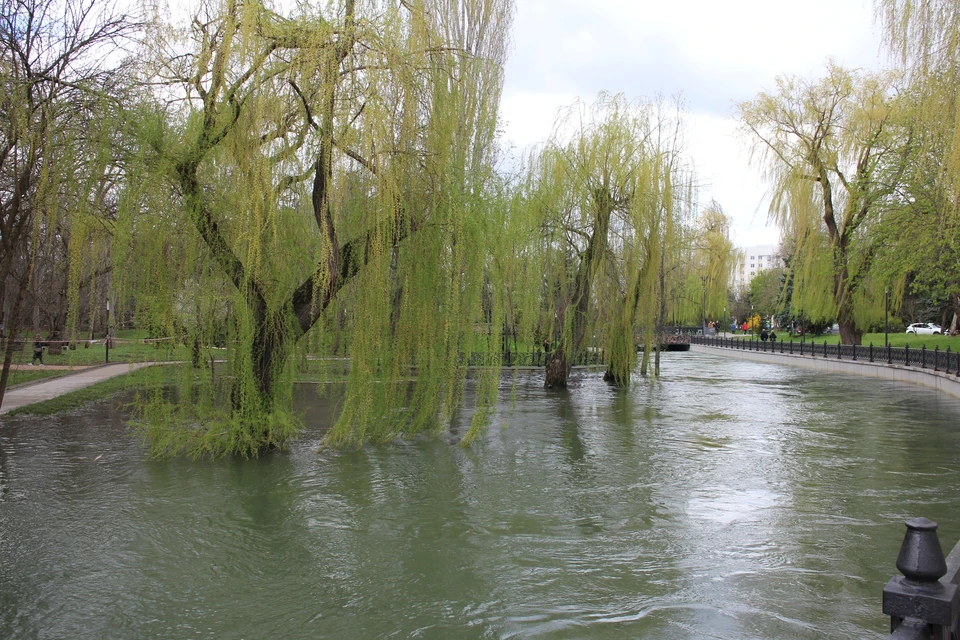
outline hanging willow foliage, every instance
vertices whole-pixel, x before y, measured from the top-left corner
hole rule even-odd
[[[728,287],[739,255],[730,236],[731,222],[719,203],[711,201],[700,212],[695,224],[688,228],[682,245],[683,253],[677,264],[676,288],[672,292],[673,305],[671,309],[676,324],[699,326],[705,321],[715,320],[723,316],[727,298]]]
[[[887,281],[907,280],[915,294],[936,300],[952,300],[953,318],[950,329],[957,330],[960,316],[960,165],[960,43],[960,5],[952,0],[877,0],[878,9],[887,29],[887,41],[900,61],[908,79],[909,117],[916,133],[916,148],[910,158],[910,171],[901,188],[901,200],[885,228],[889,248],[882,267],[890,276]]]
[[[693,175],[680,151],[682,145],[679,109],[670,110],[661,102],[628,101],[621,95],[601,94],[595,104],[575,103],[558,119],[551,139],[529,157],[522,189],[529,218],[537,220],[542,233],[531,257],[539,266],[530,272],[539,274],[539,282],[531,283],[542,296],[534,338],[546,341],[550,354],[545,379],[545,387],[564,387],[574,360],[588,350],[605,350],[611,364],[606,378],[619,385],[627,385],[635,363],[637,329],[650,340],[662,316],[664,256],[670,252],[693,201]]]
[[[866,293],[883,289],[871,284],[871,273],[879,248],[877,231],[884,213],[892,204],[910,160],[911,128],[904,123],[902,105],[894,98],[899,78],[893,72],[873,74],[844,70],[831,62],[823,79],[811,80],[787,76],[778,78],[776,89],[737,106],[744,133],[752,143],[753,158],[772,186],[771,217],[785,229],[795,252],[790,261],[793,283],[792,309],[817,322],[837,319],[844,344],[859,344],[865,327],[861,304]]]
[[[1,0],[0,5],[0,213],[0,327],[12,337],[18,335],[26,315],[27,293],[34,295],[37,312],[52,316],[45,322],[54,339],[62,338],[68,323],[77,323],[78,293],[102,269],[116,177],[115,145],[127,77],[117,56],[103,55],[122,46],[133,31],[133,23],[110,3],[78,3],[72,0]],[[0,392],[1,402],[9,375],[15,341],[5,339]],[[72,318],[65,317],[67,308],[72,309]]]
[[[347,394],[325,444],[350,445],[443,428],[461,399],[474,324],[481,319],[483,279],[498,275],[485,267],[500,249],[489,243],[493,144],[511,6],[507,0],[435,0],[413,3],[344,0],[321,9],[302,4],[295,15],[284,16],[255,1],[204,2],[189,25],[176,30],[158,18],[147,73],[167,80],[168,106],[144,118],[141,129],[143,177],[125,193],[130,263],[158,270],[160,283],[141,283],[132,271],[127,289],[137,310],[172,331],[181,326],[198,345],[224,344],[225,369],[217,376],[185,376],[178,403],[155,393],[140,416],[154,454],[256,454],[264,449],[284,447],[301,427],[292,411],[291,386],[305,350],[338,344],[350,357]],[[483,426],[483,409],[464,439],[474,438]],[[493,369],[480,384],[486,390],[499,372]],[[480,393],[481,402],[490,405],[490,393]]]

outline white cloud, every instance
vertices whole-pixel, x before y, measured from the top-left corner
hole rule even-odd
[[[521,148],[547,138],[558,110],[578,97],[591,102],[602,89],[630,97],[683,94],[692,113],[688,142],[702,181],[701,202],[714,197],[735,220],[735,241],[741,245],[776,243],[778,231],[767,225],[765,188],[747,162],[745,150],[733,134],[735,126],[732,116],[735,104],[771,86],[776,74],[820,75],[828,56],[847,66],[879,67],[879,41],[873,22],[872,4],[866,0],[810,0],[801,4],[762,0],[679,0],[669,3],[636,0],[517,0],[513,56],[507,66],[502,114],[506,141]]]

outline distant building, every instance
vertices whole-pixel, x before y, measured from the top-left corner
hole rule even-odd
[[[773,268],[783,268],[784,264],[778,254],[776,245],[758,245],[743,248],[740,261],[736,264],[733,276],[735,288],[739,290],[746,289],[755,275]]]

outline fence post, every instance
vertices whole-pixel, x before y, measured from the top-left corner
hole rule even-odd
[[[824,339],[823,346],[823,356],[824,358],[828,357],[828,348],[827,343]]]
[[[909,366],[909,345],[905,343],[904,350],[905,362],[905,366]]]
[[[926,351],[925,344],[923,344],[921,348],[921,368],[925,368],[926,365],[925,358]]]
[[[935,345],[934,358],[934,369],[935,371],[939,371],[939,345]]]
[[[871,341],[869,344],[869,362],[874,362],[873,349],[873,345]]]
[[[950,359],[951,351],[950,346],[947,345],[945,358],[946,362],[945,374],[949,376],[950,370]]]
[[[883,614],[891,616],[891,633],[906,622],[912,628],[921,628],[928,625],[929,636],[911,636],[916,637],[928,637],[934,640],[950,640],[952,626],[960,609],[960,594],[955,584],[939,581],[947,574],[948,568],[936,531],[938,524],[922,517],[905,522],[907,528],[895,566],[904,575],[891,578],[883,590],[882,603]]]
[[[888,364],[892,364],[892,353],[890,345],[889,346],[889,342],[886,347],[887,351],[887,358]]]

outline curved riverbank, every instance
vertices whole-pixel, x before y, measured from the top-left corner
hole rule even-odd
[[[696,352],[730,357],[757,362],[794,366],[819,371],[869,377],[924,386],[960,399],[960,379],[955,375],[927,368],[909,367],[897,364],[859,360],[855,361],[819,356],[766,352],[691,344],[691,350]]]

